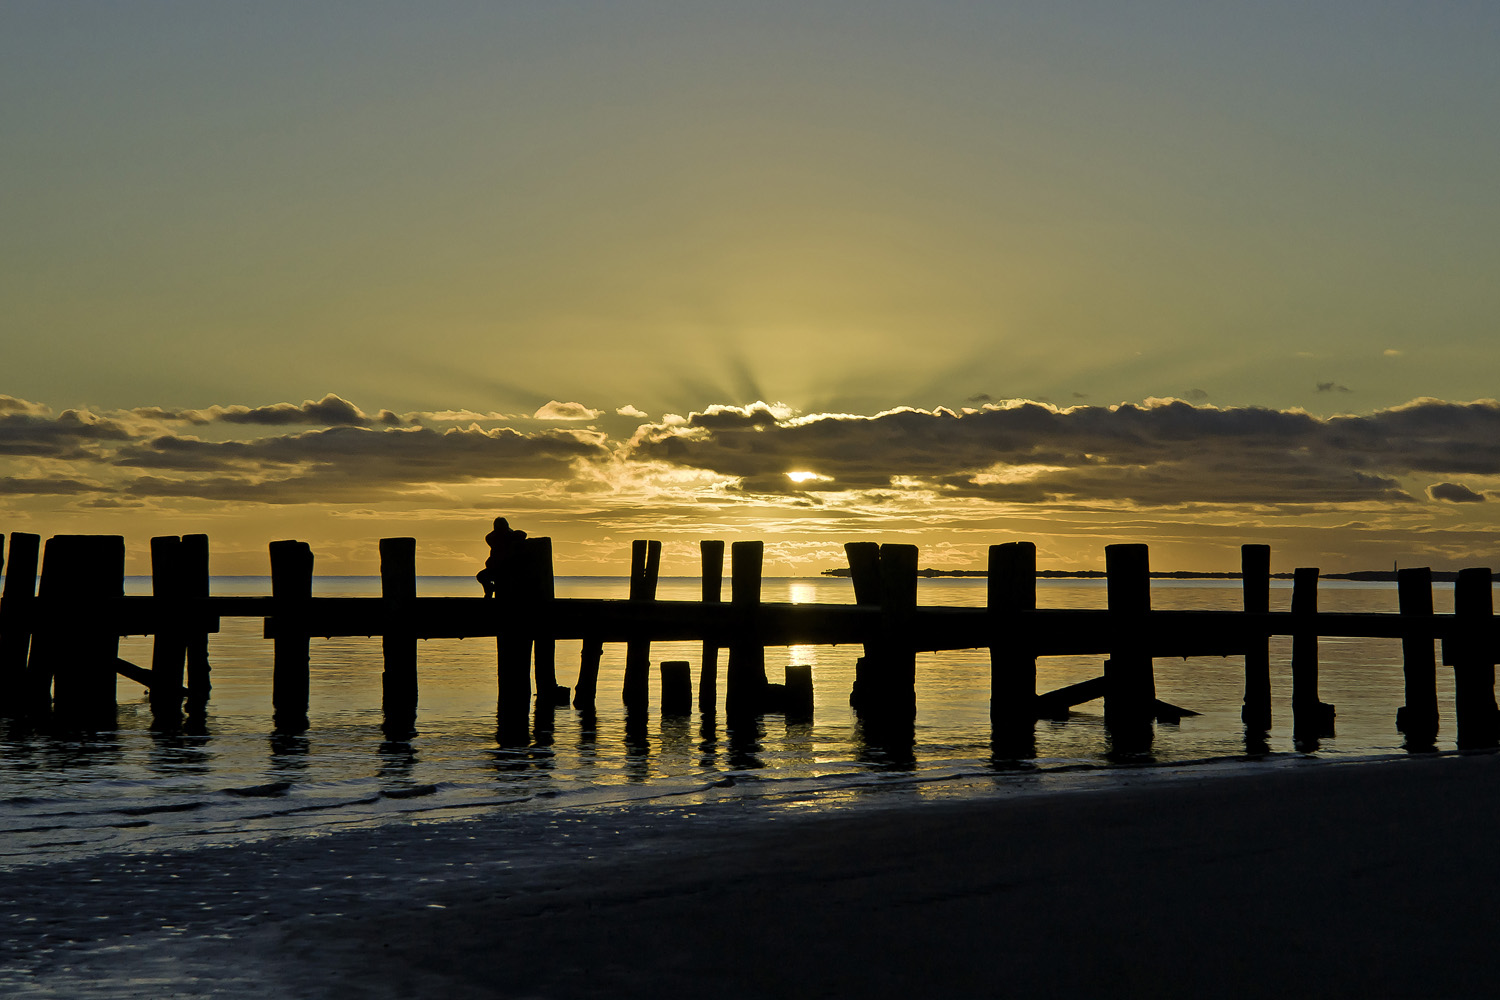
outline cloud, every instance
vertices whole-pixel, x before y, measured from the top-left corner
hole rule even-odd
[[[1388,357],[1398,357],[1403,355],[1404,351],[1397,349],[1387,349],[1383,351],[1383,356]]]
[[[1183,398],[1191,402],[1200,402],[1209,398],[1209,393],[1201,388],[1191,388],[1185,393]]]
[[[1448,482],[1431,484],[1426,491],[1430,499],[1455,503],[1469,503],[1484,502],[1486,498],[1483,494],[1475,491],[1461,484]]]
[[[44,405],[31,402],[8,395],[0,394],[0,414],[18,414],[36,416],[44,416],[50,413],[50,409]]]
[[[119,421],[96,415],[86,410],[69,409],[54,417],[45,415],[46,409],[31,404],[23,407],[12,407],[0,411],[0,456],[19,456],[61,458],[75,460],[86,459],[95,454],[98,445],[110,442],[128,441],[134,436],[130,429]]]
[[[601,415],[603,411],[591,409],[576,402],[562,402],[553,400],[540,407],[533,415],[535,419],[561,421],[581,421],[595,419]]]
[[[368,426],[375,422],[389,424],[400,421],[392,412],[383,409],[375,418],[368,417],[360,408],[330,392],[321,401],[306,400],[300,405],[281,403],[251,408],[242,406],[216,407],[209,411],[215,419],[228,423],[267,426],[306,424],[329,426]]]
[[[631,404],[627,404],[624,406],[616,408],[615,412],[618,415],[635,418],[646,418],[650,415]]]
[[[1320,393],[1331,392],[1335,392],[1346,393],[1351,391],[1348,387],[1331,381],[1319,382],[1316,385],[1316,391]]]
[[[989,393],[980,392],[968,397],[964,402],[971,403],[987,403],[995,400]]]
[[[1140,405],[1055,407],[1026,401],[963,412],[902,408],[873,416],[815,415],[780,420],[767,407],[717,408],[691,414],[680,423],[642,426],[628,448],[635,457],[708,470],[786,492],[785,473],[805,469],[827,478],[796,487],[807,492],[889,489],[900,483],[917,483],[934,492],[1014,502],[1124,501],[1140,505],[1411,502],[1399,478],[1414,472],[1500,474],[1500,403],[1422,400],[1369,415],[1320,419],[1302,411],[1198,406],[1170,399]]]

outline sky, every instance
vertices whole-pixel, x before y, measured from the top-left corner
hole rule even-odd
[[[0,531],[125,534],[132,572],[146,572],[149,536],[207,531],[216,573],[265,574],[269,540],[308,540],[320,574],[376,573],[380,536],[417,536],[419,574],[477,570],[492,516],[553,540],[559,573],[625,574],[631,538],[661,538],[664,574],[696,574],[699,538],[764,539],[770,575],[842,566],[844,541],[915,542],[935,568],[983,568],[988,544],[1030,539],[1043,569],[1101,569],[1106,543],[1148,542],[1154,569],[1235,570],[1241,542],[1270,543],[1274,570],[1500,565],[1500,127],[1500,6],[1479,2],[895,2],[241,3],[0,1]]]

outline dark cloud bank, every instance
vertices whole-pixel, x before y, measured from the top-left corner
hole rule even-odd
[[[705,471],[731,479],[739,491],[831,497],[848,491],[927,490],[933,495],[1027,503],[1118,502],[1164,507],[1198,504],[1476,503],[1486,498],[1462,477],[1500,475],[1500,403],[1457,403],[1426,399],[1365,415],[1319,418],[1300,411],[1215,407],[1168,399],[1140,405],[1055,407],[1036,403],[995,404],[961,411],[902,408],[875,415],[785,416],[784,408],[713,406],[685,417],[640,425],[628,440],[612,439],[593,425],[566,429],[518,420],[511,426],[434,429],[416,415],[380,410],[373,416],[331,393],[319,401],[185,410],[148,407],[101,415],[73,409],[54,415],[44,406],[0,395],[0,459],[7,463],[4,494],[113,499],[178,497],[272,503],[369,501],[422,486],[496,478],[567,481],[623,465],[666,465]],[[206,440],[195,433],[207,425],[223,425],[231,440]],[[1402,479],[1437,480],[1413,497]],[[796,470],[817,475],[798,484],[785,475]],[[278,427],[313,426],[311,430],[276,434]]]

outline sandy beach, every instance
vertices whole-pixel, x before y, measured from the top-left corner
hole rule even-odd
[[[1494,839],[1500,756],[1450,756],[1370,762],[1294,761],[1274,769],[1166,768],[1102,775],[1049,794],[939,796],[929,802],[910,790],[843,807],[766,810],[741,801],[629,814],[605,811],[392,827],[153,855],[106,856],[0,872],[6,927],[0,985],[12,996],[534,997],[767,996],[1181,996],[1460,997],[1493,995],[1494,888],[1500,871]]]

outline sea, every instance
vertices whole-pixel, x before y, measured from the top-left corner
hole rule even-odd
[[[117,726],[83,735],[11,725],[0,742],[0,867],[24,866],[112,852],[143,853],[305,836],[379,825],[441,822],[500,813],[535,814],[739,800],[790,813],[888,788],[931,793],[1072,774],[1157,767],[1250,766],[1284,758],[1375,758],[1406,753],[1394,720],[1404,695],[1399,640],[1324,638],[1320,644],[1321,698],[1337,710],[1332,733],[1312,744],[1293,742],[1289,639],[1271,639],[1274,725],[1264,741],[1248,739],[1240,720],[1244,666],[1238,656],[1155,660],[1157,697],[1198,714],[1155,726],[1149,747],[1123,757],[1114,751],[1098,700],[1035,726],[1035,750],[1023,760],[996,755],[989,726],[989,663],[986,649],[918,654],[915,739],[896,748],[869,740],[848,702],[859,646],[768,647],[767,677],[778,682],[785,664],[811,665],[816,689],[813,720],[798,723],[774,714],[732,731],[723,716],[723,653],[717,713],[680,717],[662,716],[655,667],[645,725],[628,728],[621,698],[624,645],[605,646],[594,714],[563,706],[537,712],[525,746],[497,738],[495,639],[425,640],[418,645],[420,696],[414,732],[383,729],[380,638],[313,639],[309,729],[294,736],[274,732],[271,709],[272,648],[258,619],[224,618],[209,647],[213,688],[206,719],[189,729],[156,729],[143,688],[120,677]],[[1156,580],[1151,605],[1159,609],[1239,609],[1242,591],[1234,580]],[[1395,613],[1398,601],[1394,583],[1323,581],[1319,610]],[[766,578],[761,597],[770,602],[853,603],[852,583],[845,577]],[[1105,580],[1039,580],[1040,608],[1104,608]],[[986,582],[983,578],[929,578],[918,582],[922,605],[984,606]],[[1074,656],[1038,660],[1038,690],[1043,692],[1101,675],[1102,657]],[[626,598],[626,578],[557,578],[558,597]],[[317,577],[314,596],[379,596],[379,578]],[[479,596],[473,578],[419,577],[418,596]],[[1452,673],[1439,668],[1440,751],[1453,751]],[[269,595],[268,577],[215,577],[214,595]],[[652,646],[652,661],[690,660],[697,683],[699,644],[662,642]],[[657,592],[662,600],[696,600],[697,578],[663,578]],[[580,644],[558,643],[558,683],[575,684]],[[119,655],[139,665],[150,664],[150,637],[122,638]],[[1272,611],[1289,609],[1291,582],[1272,581]],[[1452,611],[1452,584],[1434,589],[1436,611]],[[126,593],[148,594],[150,578],[129,578]]]

